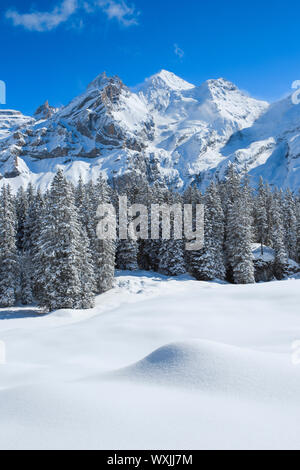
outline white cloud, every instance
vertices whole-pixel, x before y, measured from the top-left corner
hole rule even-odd
[[[183,58],[185,53],[184,52],[177,44],[174,44],[174,51],[175,55],[176,55],[181,59]]]
[[[16,10],[12,9],[6,12],[6,18],[11,19],[15,26],[22,26],[26,29],[33,31],[38,31],[40,32],[53,30],[62,23],[64,23],[74,14],[78,7],[78,3],[77,0],[63,0],[62,4],[56,7],[50,12],[35,12],[23,14],[18,13]]]
[[[88,15],[100,10],[107,15],[108,20],[116,20],[121,24],[125,26],[129,26],[137,24],[138,11],[137,13],[134,6],[130,6],[123,0],[92,0],[88,1],[76,0],[63,0],[61,4],[56,6],[51,12],[43,12],[35,11],[28,13],[21,14],[16,9],[10,9],[5,13],[6,18],[12,21],[15,26],[21,26],[28,30],[41,32],[54,30],[56,28],[60,25],[67,22],[69,19],[81,10],[84,10]]]
[[[110,20],[115,19],[125,26],[137,25],[137,20],[138,12],[136,12],[135,7],[127,5],[123,0],[119,1],[111,0],[98,0],[97,3],[100,8],[102,8]]]

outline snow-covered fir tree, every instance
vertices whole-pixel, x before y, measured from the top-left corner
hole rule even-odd
[[[117,269],[122,270],[134,271],[138,270],[138,246],[137,241],[132,239],[126,240],[118,240],[117,246],[116,259],[116,265]]]
[[[39,278],[35,276],[34,261],[35,257],[39,254],[38,242],[43,219],[45,204],[45,200],[39,188],[34,198],[29,205],[25,223],[24,238],[24,254],[26,258],[26,268],[23,275],[22,288],[22,300],[25,305],[31,303],[38,294],[39,290]]]
[[[195,232],[196,228],[196,209],[197,205],[203,204],[203,197],[201,193],[197,188],[196,184],[192,183],[186,190],[183,195],[183,202],[184,204],[192,206],[192,212],[193,210],[192,219],[192,231]],[[192,250],[185,250],[185,259],[188,272],[196,276],[198,271],[199,265],[199,250],[196,251]],[[189,243],[192,241],[185,238],[185,243]]]
[[[22,185],[19,189],[16,196],[16,205],[17,227],[17,246],[20,251],[22,251],[24,247],[24,238],[25,224],[29,205],[27,195],[27,193]]]
[[[136,203],[136,185],[134,181],[129,177],[119,188],[117,185],[116,189],[118,190],[118,195],[122,197],[127,197],[127,201],[128,203],[127,208],[123,208],[123,212],[127,214],[118,212],[119,230],[119,237],[117,245],[116,261],[116,265],[117,269],[124,270],[135,271],[139,269],[138,262],[139,247],[138,240],[129,233],[129,230],[127,233],[127,239],[123,239],[120,235],[120,227],[122,223],[121,218],[125,217],[128,223],[127,230],[129,227],[129,225],[132,220],[128,213],[129,205]]]
[[[89,308],[93,306],[95,289],[94,280],[94,268],[92,263],[86,231],[82,228],[76,207],[73,189],[65,179],[62,173],[59,169],[52,183],[51,189],[46,198],[46,205],[41,222],[39,237],[37,242],[38,250],[34,260],[35,274],[39,279],[39,290],[37,294],[40,305],[51,311],[55,309],[66,308]]]
[[[252,243],[252,233],[250,221],[242,199],[239,199],[232,204],[231,205],[228,211],[226,249],[229,264],[231,269],[234,283],[239,284],[247,284],[255,282],[254,268],[251,241]]]
[[[278,191],[273,195],[272,206],[272,245],[275,252],[275,263],[274,267],[276,279],[283,279],[287,275],[288,271],[288,257],[287,250],[285,244],[285,235],[283,213],[283,209],[282,194]]]
[[[152,256],[153,248],[151,237],[151,205],[153,201],[153,194],[152,189],[146,179],[140,179],[136,185],[135,192],[135,196],[134,200],[135,204],[140,204],[146,206],[148,214],[148,224],[147,239],[140,239],[138,242],[138,262],[139,268],[145,270],[149,270],[154,269],[154,256]]]
[[[94,247],[95,251],[94,256],[96,272],[96,279],[97,293],[103,293],[111,289],[113,286],[115,272],[116,252],[116,240],[112,239],[107,239],[103,240],[96,238]],[[106,181],[100,176],[97,183],[96,189],[96,193],[97,209],[100,204],[112,204],[112,192]],[[98,219],[95,215],[95,222],[98,223]]]
[[[229,170],[228,178],[226,182],[227,197],[226,218],[226,256],[230,275],[234,283],[239,284],[255,283],[255,276],[252,251],[252,225],[251,208],[248,204],[249,196],[247,190],[245,193],[245,186],[241,187],[241,181],[239,176],[232,166]]]
[[[14,305],[17,299],[20,288],[20,269],[19,258],[17,248],[17,221],[14,198],[12,197],[10,187],[8,186],[3,186],[0,195],[0,307],[9,307]]]
[[[256,233],[257,241],[261,246],[261,254],[264,255],[264,246],[267,242],[268,220],[268,215],[267,210],[268,200],[266,188],[262,178],[260,180],[256,199],[255,210],[255,229]]]
[[[26,248],[26,243],[27,237],[26,230],[26,226],[29,210],[33,200],[33,188],[30,184],[30,197],[28,197],[28,189],[26,192],[23,187],[20,187],[17,193],[16,200],[17,228],[17,245],[19,253],[20,265],[20,281],[21,301],[23,305],[27,305],[33,302],[32,287],[31,279],[32,273],[31,259],[30,254]]]
[[[285,234],[285,243],[288,255],[290,259],[297,261],[297,212],[296,201],[292,194],[290,190],[287,190],[284,200],[283,206],[283,210],[284,216],[283,215]]]
[[[176,239],[175,228],[175,218],[176,214],[171,210],[170,219],[171,225],[170,240],[161,239],[158,255],[159,260],[158,271],[163,274],[173,276],[184,274],[186,271],[184,243],[183,239]],[[180,207],[181,214],[181,223],[183,228],[183,225],[182,198],[177,194],[170,191],[165,191],[164,202],[169,208],[177,206]],[[181,238],[183,234],[181,230]]]
[[[43,195],[30,184],[27,189],[19,188],[16,198],[12,196],[9,187],[3,186],[1,192],[0,223],[0,305],[11,306],[20,299],[25,305],[37,301],[49,310],[66,307],[73,308],[86,308],[93,305],[94,295],[103,293],[112,288],[113,284],[117,247],[117,265],[119,269],[130,270],[142,269],[158,271],[171,277],[189,271],[201,280],[223,279],[237,283],[252,283],[255,279],[252,252],[252,242],[260,243],[262,254],[265,246],[273,248],[275,253],[273,268],[274,277],[281,279],[288,275],[292,265],[289,258],[300,263],[300,198],[288,190],[284,193],[265,184],[261,178],[254,196],[247,174],[242,180],[233,165],[228,169],[226,181],[221,183],[211,183],[203,197],[194,183],[182,195],[169,189],[159,181],[150,186],[144,177],[134,179],[129,174],[119,183],[114,182],[114,189],[101,176],[95,185],[92,180],[85,184],[81,177],[76,188],[67,182],[60,171],[56,174],[51,188]],[[185,251],[185,244],[191,240],[174,239],[174,227],[172,222],[171,240],[162,239],[162,219],[158,221],[159,239],[151,239],[151,208],[153,204],[170,206],[183,203],[195,205],[205,203],[205,244],[203,249],[198,251]],[[118,197],[127,195],[128,205],[143,204],[148,208],[148,240],[140,240],[130,232],[131,238],[127,240],[100,240],[97,235],[97,209],[100,204],[112,204],[118,210]],[[133,213],[129,218],[130,227],[137,222]],[[195,231],[195,210],[192,222]]]
[[[157,239],[153,239],[150,230],[150,240],[146,244],[146,251],[150,260],[151,270],[155,271],[159,271],[160,257],[160,250],[163,242],[162,237],[162,227],[160,222],[159,224],[159,233]],[[155,182],[151,188],[150,196],[151,198],[151,205],[157,205],[162,206],[166,201],[166,195],[168,191],[166,185],[159,182]],[[149,216],[149,222],[151,226],[153,225],[152,214],[150,209]]]
[[[224,254],[224,235],[225,231],[224,224],[224,215],[217,187],[214,183],[211,183],[205,195],[204,204],[205,202],[205,237],[204,246],[202,250],[194,254],[193,261],[193,271],[196,277],[201,280],[211,280],[217,278],[223,280],[225,279],[226,273]]]

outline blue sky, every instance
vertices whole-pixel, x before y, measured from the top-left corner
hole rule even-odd
[[[64,104],[83,91],[88,83],[100,73],[118,74],[128,86],[134,86],[164,67],[196,85],[209,78],[227,78],[254,96],[272,101],[281,97],[290,91],[291,83],[300,78],[300,4],[295,1],[259,1],[245,2],[237,1],[165,0],[8,0],[1,0],[0,11],[0,26],[1,48],[0,79],[7,83],[7,105],[0,108],[9,107],[30,114],[47,99],[55,106]]]

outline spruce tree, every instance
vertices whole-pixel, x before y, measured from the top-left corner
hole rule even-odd
[[[115,272],[116,252],[116,240],[110,239],[101,240],[96,238],[93,246],[95,250],[93,254],[95,262],[96,276],[96,281],[97,293],[103,293],[111,289],[113,286]],[[95,222],[98,223],[98,219],[96,215],[99,204],[112,204],[112,192],[104,178],[100,176],[97,183],[96,190],[96,199],[97,203],[96,205]]]
[[[169,276],[177,276],[186,273],[186,268],[184,256],[184,242],[181,240],[162,240],[159,251],[159,257],[160,259],[158,271],[162,274]]]
[[[56,309],[67,308],[89,308],[93,306],[95,288],[93,278],[93,268],[86,233],[81,226],[79,216],[75,204],[74,192],[70,184],[65,179],[62,173],[59,169],[52,183],[50,191],[46,199],[46,206],[43,214],[37,246],[38,250],[35,256],[35,274],[39,279],[39,287],[38,298],[40,305],[51,311]]]
[[[163,247],[162,232],[161,224],[160,222],[159,233],[159,239],[152,239],[150,234],[150,240],[146,244],[146,252],[150,261],[150,269],[157,272],[159,271],[160,259],[160,251]],[[167,196],[168,190],[165,184],[163,184],[160,182],[155,182],[151,188],[151,194],[150,192],[151,201],[151,205],[158,205],[160,206],[166,203]],[[153,222],[151,212],[150,210],[149,222],[151,226]]]
[[[15,304],[20,288],[20,269],[17,248],[17,227],[16,212],[13,198],[9,186],[3,186],[0,195],[0,307],[10,307]]]
[[[284,214],[283,221],[284,219],[285,239],[285,243],[288,255],[290,259],[297,261],[297,217],[296,202],[290,190],[287,190],[285,195],[283,209]]]
[[[40,290],[39,285],[40,281],[39,277],[35,275],[35,268],[34,259],[39,254],[38,243],[44,215],[45,205],[45,200],[39,188],[34,199],[29,207],[25,223],[24,238],[24,250],[26,258],[26,263],[27,267],[23,281],[22,290],[22,297],[25,304],[31,303],[31,301],[37,297]],[[41,252],[40,255],[42,257]]]
[[[158,271],[163,274],[171,276],[183,275],[186,271],[185,254],[183,236],[182,230],[180,239],[176,239],[175,228],[175,215],[171,210],[170,217],[171,228],[169,240],[161,239],[158,254],[159,263],[158,266]],[[182,226],[183,227],[182,199],[179,194],[166,190],[164,193],[164,203],[170,208],[177,205],[181,208],[179,214]]]
[[[20,279],[21,301],[23,305],[27,305],[33,303],[32,286],[31,280],[32,274],[31,258],[26,247],[27,241],[26,225],[29,211],[33,202],[33,187],[30,185],[30,193],[22,187],[19,188],[16,200],[16,209],[18,225],[17,232],[17,245],[19,253],[20,263]]]
[[[243,199],[239,199],[230,205],[228,212],[227,229],[227,238],[226,242],[228,261],[231,267],[234,283],[239,284],[249,284],[255,282],[253,259],[251,241],[252,243],[252,235],[251,224],[247,210],[244,203]]]
[[[254,268],[252,250],[252,222],[251,209],[249,206],[249,194],[241,185],[241,181],[233,166],[229,168],[229,172],[226,184],[226,193],[227,197],[226,206],[226,255],[229,275],[234,283],[239,284],[255,283]]]
[[[255,214],[256,227],[257,239],[261,246],[261,254],[264,255],[264,246],[267,242],[268,220],[267,207],[268,201],[267,197],[267,193],[262,177],[260,179],[256,201]]]
[[[196,229],[196,206],[202,204],[203,204],[203,198],[201,192],[197,188],[194,183],[189,186],[186,190],[183,195],[183,203],[186,205],[191,205],[193,213],[192,218],[192,230],[195,231]],[[185,250],[185,259],[188,272],[192,274],[197,277],[199,272],[199,266],[200,254],[201,256],[200,250]],[[192,241],[185,238],[185,243],[189,243]]]
[[[148,226],[147,239],[139,240],[138,243],[138,262],[139,268],[148,271],[153,270],[158,266],[157,257],[157,250],[153,248],[156,246],[156,242],[153,240],[151,240],[151,204],[154,203],[153,194],[152,189],[147,181],[148,180],[143,179],[138,182],[135,193],[135,197],[134,202],[146,206],[148,214]]]
[[[128,232],[128,239],[121,239],[120,234],[118,240],[116,258],[116,265],[117,269],[124,270],[135,271],[139,269],[138,262],[139,244],[137,240]],[[127,182],[122,184],[119,196],[127,197],[128,206],[136,203],[136,185],[131,176],[125,181]],[[128,226],[129,228],[129,224],[133,219],[127,215]],[[118,214],[118,219],[120,223],[120,217],[124,216],[124,214]],[[130,207],[127,207],[127,212]]]
[[[193,266],[194,274],[198,279],[208,281],[216,278],[224,280],[226,273],[224,257],[224,215],[218,190],[215,184],[212,182],[206,192],[204,200],[205,204],[205,236],[204,247],[198,254],[194,254],[193,261]]]
[[[277,279],[283,279],[288,273],[288,256],[287,251],[285,245],[285,233],[283,221],[282,194],[278,192],[275,192],[272,203],[272,245],[275,252],[275,261],[274,265],[275,275]]]
[[[116,265],[117,269],[121,270],[136,271],[138,270],[138,245],[137,241],[132,239],[126,240],[118,240],[117,246],[116,259]]]
[[[22,185],[17,192],[16,201],[16,205],[17,227],[17,244],[18,250],[23,251],[24,247],[24,238],[25,224],[29,205],[26,191],[24,189]]]

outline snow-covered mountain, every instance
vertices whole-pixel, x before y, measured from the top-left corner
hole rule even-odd
[[[38,109],[32,118],[24,116],[16,111],[0,111],[0,171],[3,181],[8,179],[14,187],[30,180],[46,188],[59,164],[64,167],[67,176],[76,181],[80,174],[86,179],[95,178],[102,172],[110,178],[123,176],[131,172],[144,175],[151,181],[161,179],[171,186],[181,189],[194,180],[203,189],[212,178],[223,178],[229,163],[233,162],[240,171],[250,171],[254,185],[261,174],[272,184],[284,187],[290,186],[295,190],[299,188],[300,178],[300,107],[293,105],[289,98],[272,105],[252,98],[224,79],[209,80],[198,87],[183,80],[170,72],[163,70],[134,89],[130,89],[117,77],[107,77],[105,73],[99,76],[87,87],[86,91],[66,106],[56,109],[47,102]]]

